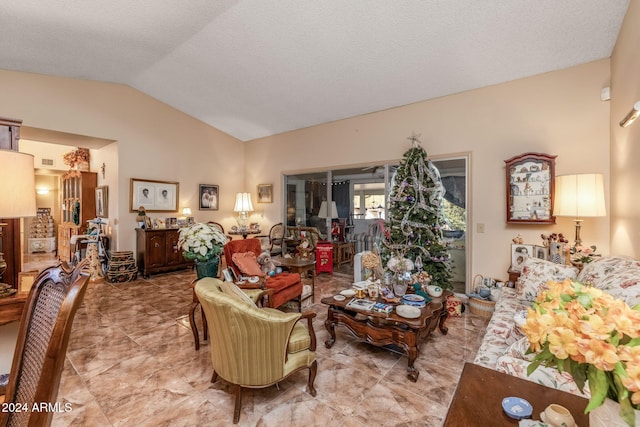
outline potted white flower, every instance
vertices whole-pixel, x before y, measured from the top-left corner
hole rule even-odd
[[[182,249],[184,258],[188,260],[193,260],[195,264],[198,278],[205,277],[217,277],[219,261],[223,246],[227,243],[228,239],[218,227],[204,223],[196,223],[180,229],[179,235],[178,246]]]

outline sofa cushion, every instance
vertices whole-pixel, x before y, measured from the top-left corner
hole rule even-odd
[[[525,259],[521,274],[516,284],[517,296],[520,300],[534,301],[540,291],[546,288],[548,281],[558,282],[567,279],[575,279],[578,273],[578,269],[574,267],[556,263],[532,257]]]
[[[234,253],[232,256],[232,260],[242,274],[249,276],[265,276],[265,273],[261,269],[256,259],[256,255],[252,252],[242,252],[238,253]]]
[[[640,262],[630,257],[620,256],[613,256],[611,257],[599,258],[585,265],[578,277],[578,281],[591,285],[608,293],[615,298],[623,300],[631,307],[640,303]]]

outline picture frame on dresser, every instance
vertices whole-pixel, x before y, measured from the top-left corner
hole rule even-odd
[[[505,160],[506,180],[506,222],[518,224],[555,224],[555,218],[553,212],[555,185],[555,158],[558,156],[541,153],[525,153]]]
[[[108,217],[108,186],[99,186],[95,188],[96,202],[96,217],[101,217],[103,218]]]
[[[140,179],[136,178],[130,178],[130,212],[137,212],[140,206],[145,208],[146,212],[178,212],[179,188],[179,182]]]
[[[511,266],[510,270],[516,272],[520,273],[526,259],[534,256],[534,245],[528,244],[511,244]]]

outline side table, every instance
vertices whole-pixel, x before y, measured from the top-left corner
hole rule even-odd
[[[334,256],[334,261],[337,267],[347,263],[353,265],[354,256],[355,252],[355,247],[354,242],[338,242],[333,244]]]
[[[303,295],[301,295],[300,304],[300,310],[302,310],[302,304],[304,300],[311,299],[312,304],[314,300],[315,290],[314,291],[316,272],[315,266],[316,262],[313,258],[296,258],[274,257],[274,262],[279,263],[282,268],[295,273],[299,273],[303,282]],[[310,274],[311,278],[311,291],[309,295],[304,295],[304,279]]]
[[[554,403],[564,406],[571,412],[578,426],[589,426],[588,416],[583,413],[588,403],[587,399],[569,393],[554,389],[520,378],[467,362],[464,367],[445,420],[443,427],[478,426],[518,426],[518,421],[507,416],[502,409],[502,401],[505,397],[514,396],[520,397],[528,401],[533,407],[532,419],[540,419],[540,413],[550,404]]]

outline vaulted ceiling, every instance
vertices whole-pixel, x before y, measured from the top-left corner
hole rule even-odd
[[[127,84],[243,141],[474,89],[610,57],[630,0],[196,0],[4,0],[0,9],[0,68],[34,73]]]

